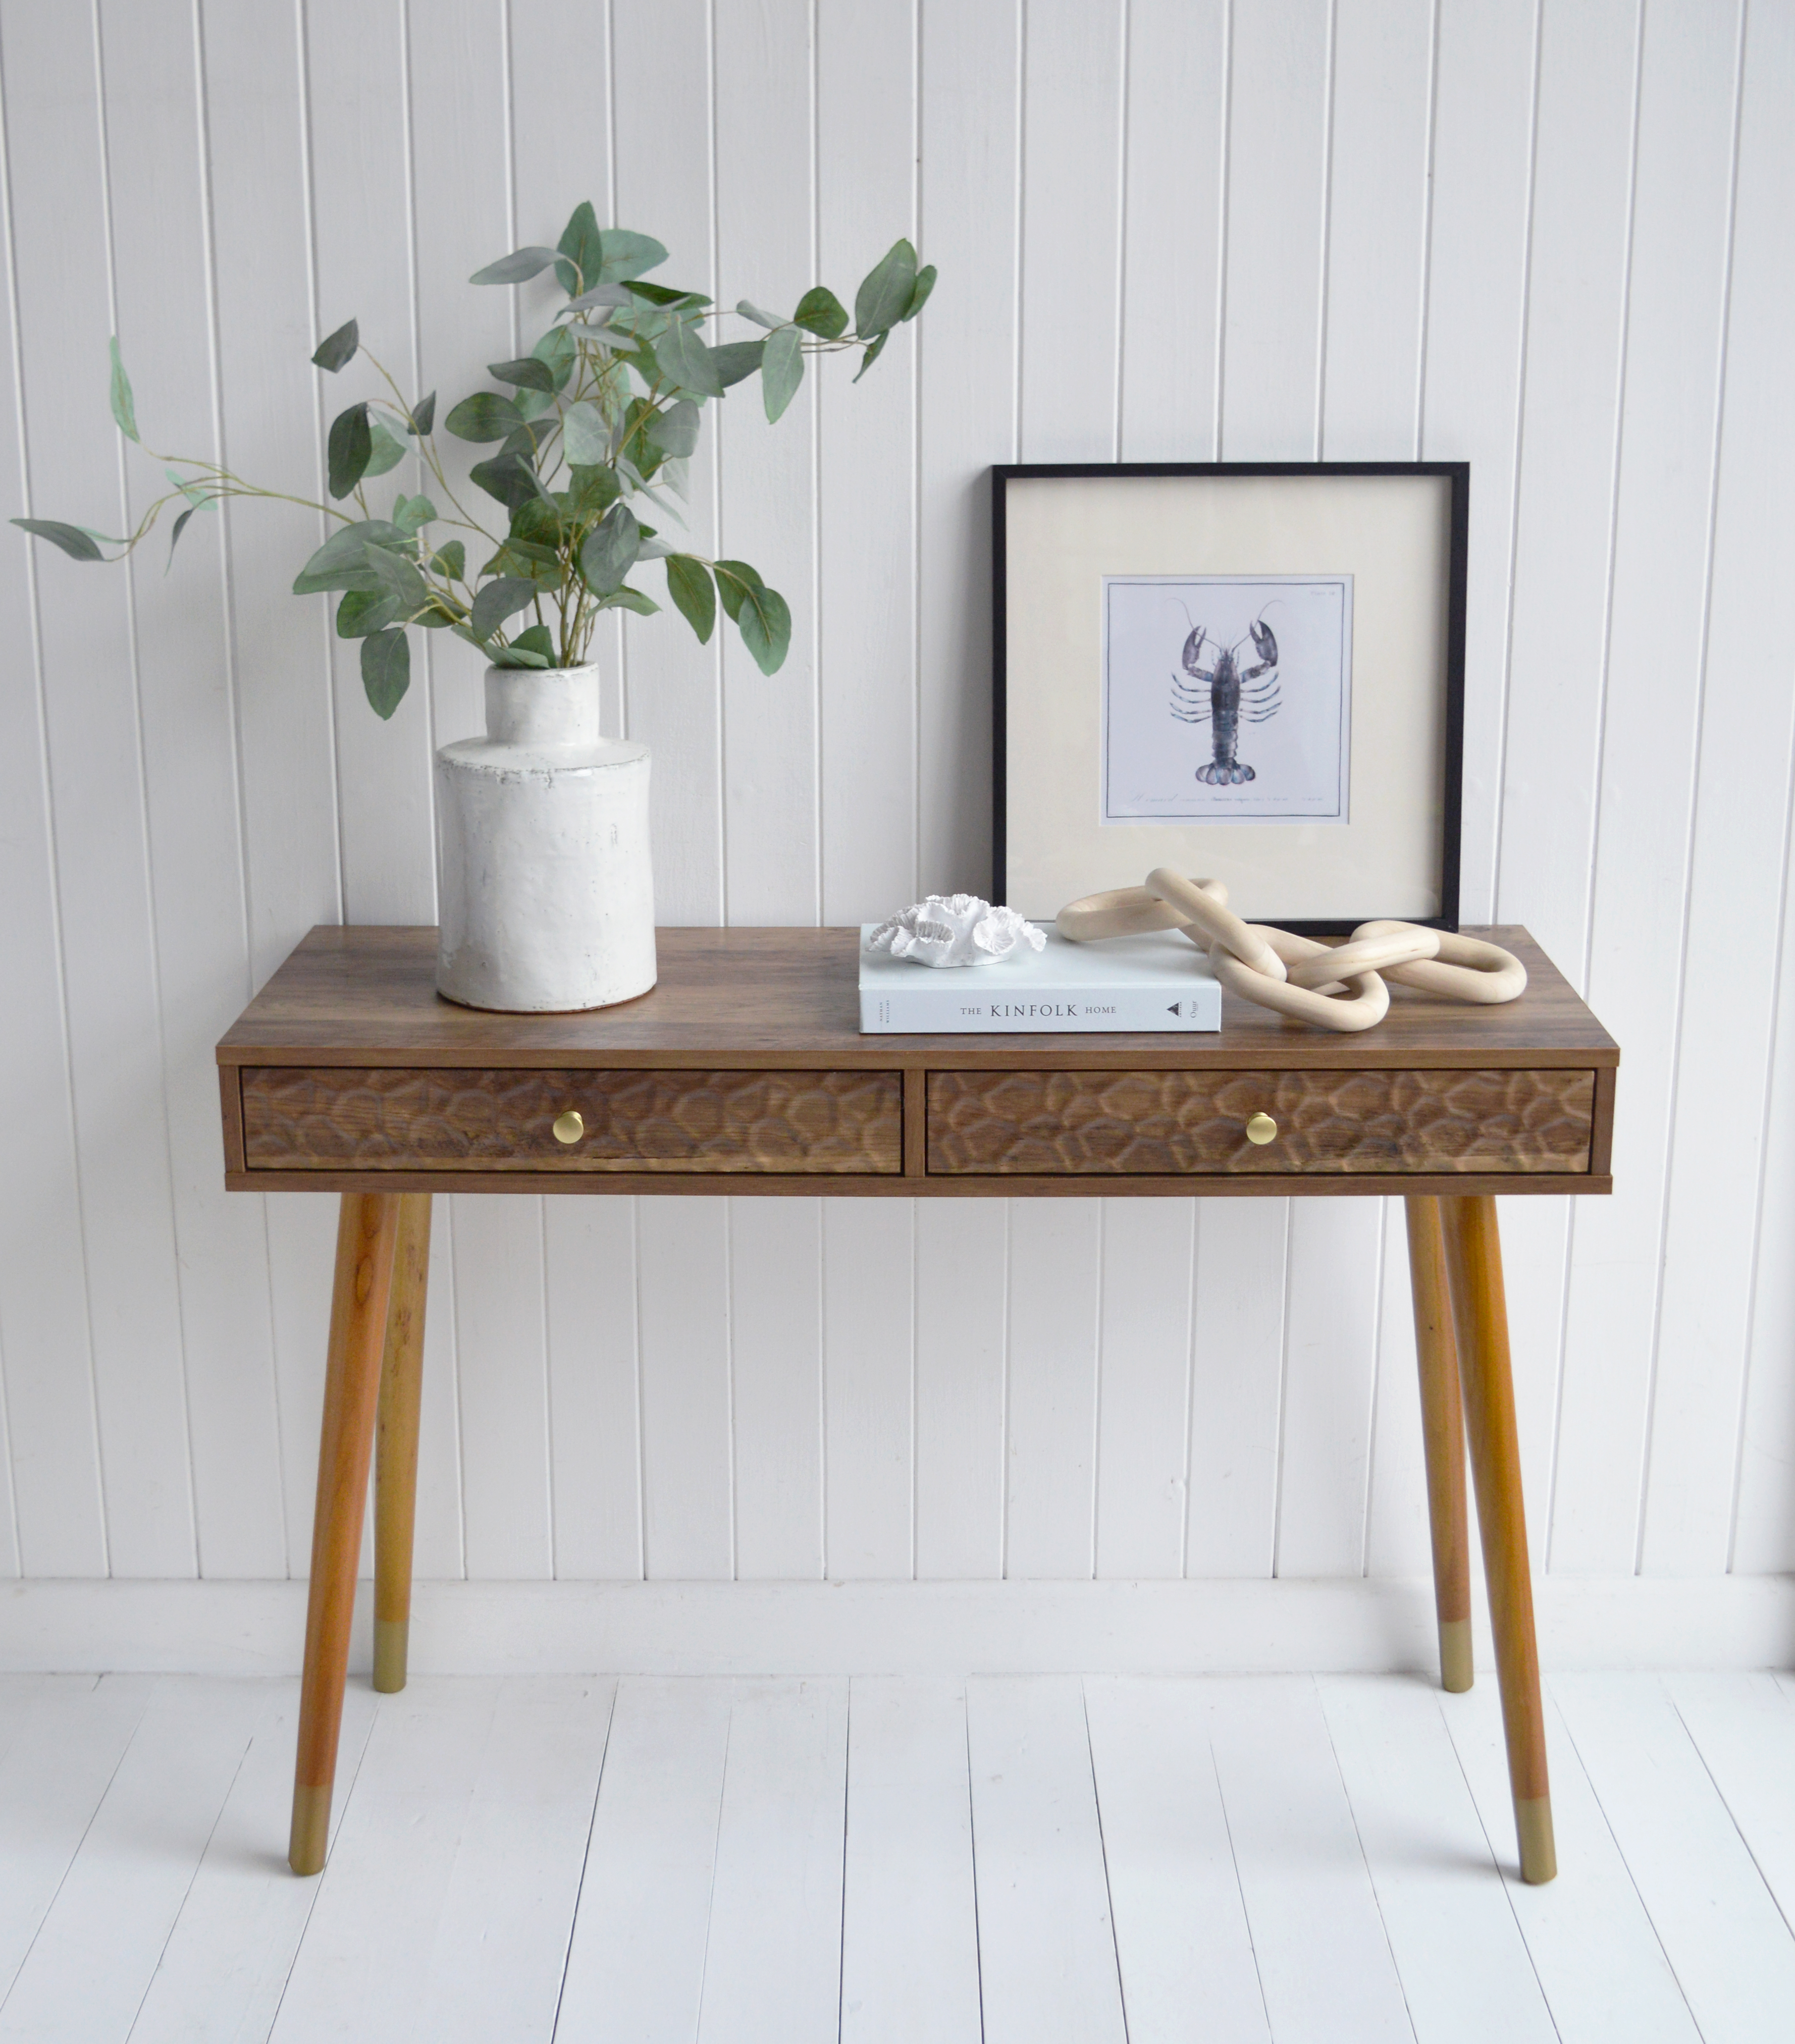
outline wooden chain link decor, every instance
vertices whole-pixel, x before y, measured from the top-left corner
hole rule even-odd
[[[1440,997],[1485,1005],[1512,1001],[1526,988],[1526,969],[1514,955],[1494,943],[1398,921],[1378,920],[1360,924],[1343,945],[1332,946],[1273,928],[1247,924],[1227,908],[1227,889],[1220,881],[1190,879],[1162,867],[1149,874],[1145,886],[1095,894],[1066,905],[1056,920],[1059,934],[1076,943],[1173,928],[1207,952],[1212,969],[1223,987],[1245,999],[1298,1020],[1342,1032],[1365,1030],[1383,1020],[1390,1006],[1387,979]]]

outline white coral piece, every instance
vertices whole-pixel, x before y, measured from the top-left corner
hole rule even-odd
[[[1012,909],[992,905],[975,895],[958,893],[950,896],[932,895],[881,923],[867,938],[868,949],[929,966],[968,966],[996,963],[1025,944],[1037,952],[1045,948],[1045,934]]]

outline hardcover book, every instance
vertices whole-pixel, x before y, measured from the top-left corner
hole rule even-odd
[[[1205,954],[1176,931],[1153,932],[1090,944],[1072,944],[1049,928],[1044,951],[1025,948],[992,965],[934,969],[867,950],[866,939],[876,924],[862,924],[859,979],[861,1029],[863,1033],[1113,1032],[1216,1031],[1221,1028],[1221,991]]]

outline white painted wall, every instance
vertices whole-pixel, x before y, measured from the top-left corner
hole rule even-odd
[[[1794,547],[1795,7],[1787,0],[0,0],[6,252],[5,505],[123,529],[158,478],[121,453],[104,402],[105,336],[120,332],[148,439],[315,492],[324,421],[362,386],[307,367],[315,337],[351,316],[405,385],[458,394],[531,336],[532,305],[460,280],[516,243],[554,238],[575,200],[666,241],[677,277],[779,305],[820,277],[846,289],[900,231],[942,269],[934,302],[857,391],[833,363],[777,431],[735,402],[699,463],[698,536],[754,559],[792,601],[793,655],[774,680],[665,619],[606,645],[616,723],[654,747],[660,912],[669,922],[848,922],[988,873],[987,464],[1021,459],[1467,457],[1473,464],[1464,912],[1528,924],[1624,1044],[1613,1201],[1505,1202],[1527,1477],[1539,1554],[1562,1575],[1713,1575],[1795,1570],[1795,948],[1787,942],[1793,661],[1775,606]],[[420,1493],[420,1572],[439,1578],[1413,1577],[1427,1556],[1400,1210],[1367,1201],[943,1203],[457,1198],[439,1201]],[[475,656],[447,643],[390,725],[374,720],[322,605],[286,594],[316,518],[255,503],[195,524],[166,578],[158,547],[127,577],[0,543],[0,1569],[30,1577],[281,1577],[305,1569],[334,1208],[325,1198],[222,1194],[213,1040],[311,923],[432,920],[429,753],[478,722]]]

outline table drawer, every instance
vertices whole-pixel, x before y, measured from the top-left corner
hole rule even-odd
[[[463,1169],[588,1173],[897,1174],[902,1171],[902,1080],[897,1072],[857,1071],[649,1070],[512,1070],[247,1066],[241,1072],[244,1143],[248,1169],[297,1171]],[[570,1109],[581,1116],[585,1132],[570,1144],[556,1139],[554,1122]]]
[[[1123,1175],[1572,1173],[1588,1171],[1594,1107],[1594,1073],[1588,1069],[1325,1071],[944,1071],[928,1074],[926,1156],[930,1175]],[[1276,1121],[1276,1136],[1262,1146],[1247,1140],[1246,1121],[1262,1112]]]

